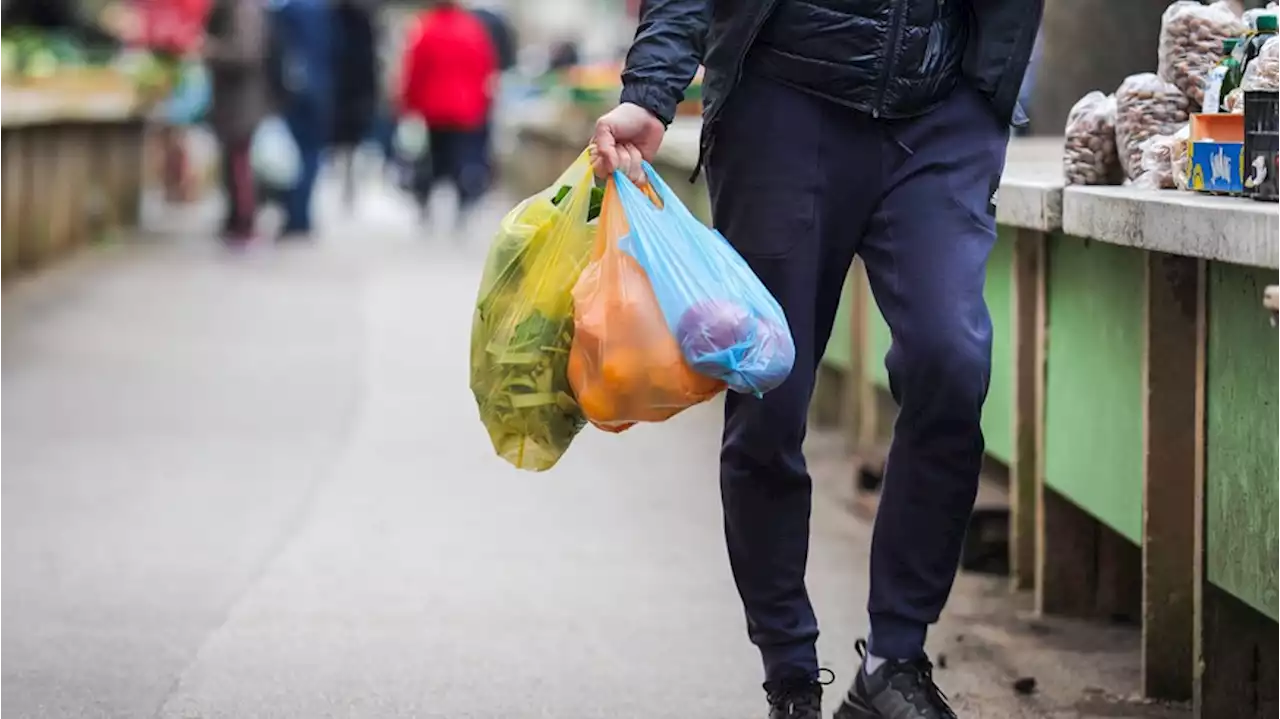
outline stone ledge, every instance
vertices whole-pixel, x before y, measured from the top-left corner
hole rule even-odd
[[[1113,244],[1256,267],[1275,268],[1280,264],[1280,206],[1241,198],[1212,196],[1186,192],[1145,190],[1128,187],[1092,187],[1072,186],[1063,191],[1062,230],[1067,234]]]

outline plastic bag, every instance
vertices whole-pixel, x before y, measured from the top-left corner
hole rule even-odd
[[[487,255],[473,318],[470,352],[470,386],[496,453],[517,468],[542,471],[554,466],[586,422],[568,382],[569,353],[574,335],[572,290],[589,258],[597,230],[589,217],[595,187],[589,159],[585,151],[552,187],[518,204],[502,221]]]
[[[278,190],[290,189],[297,181],[301,168],[301,155],[295,139],[285,122],[280,117],[272,115],[263,120],[257,128],[252,138],[250,150],[251,166],[255,175],[265,186]]]
[[[688,364],[667,323],[647,275],[635,258],[618,247],[630,232],[614,179],[610,179],[603,196],[596,250],[573,290],[575,330],[568,368],[570,384],[586,418],[605,431],[620,432],[638,422],[664,421],[686,408],[712,398],[726,387],[724,382],[695,372]]]
[[[1248,28],[1228,3],[1219,1],[1205,6],[1196,0],[1180,0],[1168,6],[1162,17],[1158,49],[1158,75],[1164,80],[1171,83],[1190,99],[1197,108],[1203,104],[1205,83],[1213,67],[1221,60],[1224,39],[1242,36]]]
[[[1128,179],[1136,179],[1142,172],[1142,144],[1153,135],[1172,134],[1189,119],[1189,101],[1175,86],[1162,80],[1152,72],[1128,76],[1116,91],[1117,110],[1116,137],[1120,162]]]
[[[1080,185],[1119,185],[1123,177],[1116,146],[1115,130],[1116,102],[1114,96],[1109,96],[1094,90],[1081,98],[1071,109],[1066,123],[1063,165],[1067,184]]]
[[[1243,92],[1260,91],[1277,92],[1280,88],[1280,37],[1271,37],[1265,41],[1254,60],[1247,64],[1240,85]]]
[[[1270,14],[1275,13],[1280,6],[1275,2],[1270,2],[1264,7],[1245,10],[1242,14],[1242,21],[1247,28],[1256,28],[1256,21],[1258,16],[1265,14]]]
[[[1143,173],[1133,182],[1137,186],[1149,189],[1177,189],[1177,171],[1175,163],[1179,154],[1178,145],[1182,145],[1181,156],[1186,159],[1186,144],[1189,138],[1189,126],[1185,126],[1176,133],[1169,135],[1161,135],[1153,136],[1143,143],[1142,156]]]
[[[692,215],[647,162],[643,167],[660,201],[661,208],[619,172],[614,179],[632,232],[618,242],[622,250],[634,257],[647,274],[668,325],[688,363],[699,373],[725,381],[732,390],[759,396],[782,383],[790,373],[795,359],[795,346],[781,306],[722,235],[709,228]]]
[[[1190,162],[1190,126],[1188,125],[1176,133],[1173,137],[1172,160],[1171,158],[1174,189],[1185,190],[1189,189],[1191,167]]]
[[[1222,106],[1220,112],[1231,114],[1243,114],[1244,110],[1244,89],[1240,86],[1230,91],[1223,99]]]
[[[429,150],[428,128],[422,118],[415,115],[403,118],[396,125],[393,138],[393,144],[397,159],[406,162],[414,162],[424,157]]]
[[[170,125],[181,126],[193,124],[200,121],[207,112],[211,101],[211,83],[208,72],[202,63],[194,62],[185,62],[179,70],[178,80],[173,92],[166,100],[162,109],[165,119]]]

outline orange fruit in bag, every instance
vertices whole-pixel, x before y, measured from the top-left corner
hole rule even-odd
[[[600,220],[599,254],[587,265],[574,288],[575,335],[570,350],[568,379],[585,417],[599,428],[619,433],[637,422],[658,422],[668,419],[688,407],[710,399],[725,388],[724,382],[697,373],[688,365],[668,327],[646,273],[636,260],[617,246],[617,240],[628,232],[612,180],[605,193]]]

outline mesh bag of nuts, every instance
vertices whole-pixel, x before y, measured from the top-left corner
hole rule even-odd
[[[1158,49],[1158,73],[1161,78],[1173,84],[1190,98],[1196,109],[1203,104],[1205,82],[1211,70],[1221,60],[1223,39],[1242,36],[1248,28],[1227,2],[1221,1],[1206,5],[1194,0],[1180,0],[1171,4],[1163,13]]]
[[[1142,144],[1142,172],[1133,184],[1137,186],[1152,189],[1178,189],[1180,173],[1178,163],[1186,160],[1186,147],[1189,136],[1189,127],[1185,126],[1173,134],[1152,136]]]
[[[1256,91],[1266,91],[1275,92],[1280,90],[1280,37],[1271,37],[1264,43],[1255,59],[1247,65],[1240,86],[1245,92]]]
[[[1123,176],[1117,151],[1115,134],[1116,98],[1094,90],[1080,99],[1072,108],[1067,118],[1063,162],[1064,173],[1067,184],[1080,185],[1116,185],[1121,183]]]
[[[1136,179],[1142,172],[1142,143],[1152,136],[1163,134],[1174,134],[1182,124],[1189,122],[1189,100],[1176,86],[1162,80],[1152,72],[1128,76],[1116,91],[1117,114],[1116,121],[1116,139],[1120,162],[1127,179]]]

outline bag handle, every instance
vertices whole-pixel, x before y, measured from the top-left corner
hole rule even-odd
[[[653,215],[674,214],[684,217],[693,217],[687,209],[648,161],[642,161],[642,168],[648,179],[648,188],[642,190],[619,170],[615,170],[613,174],[621,199],[629,212],[641,212]]]

